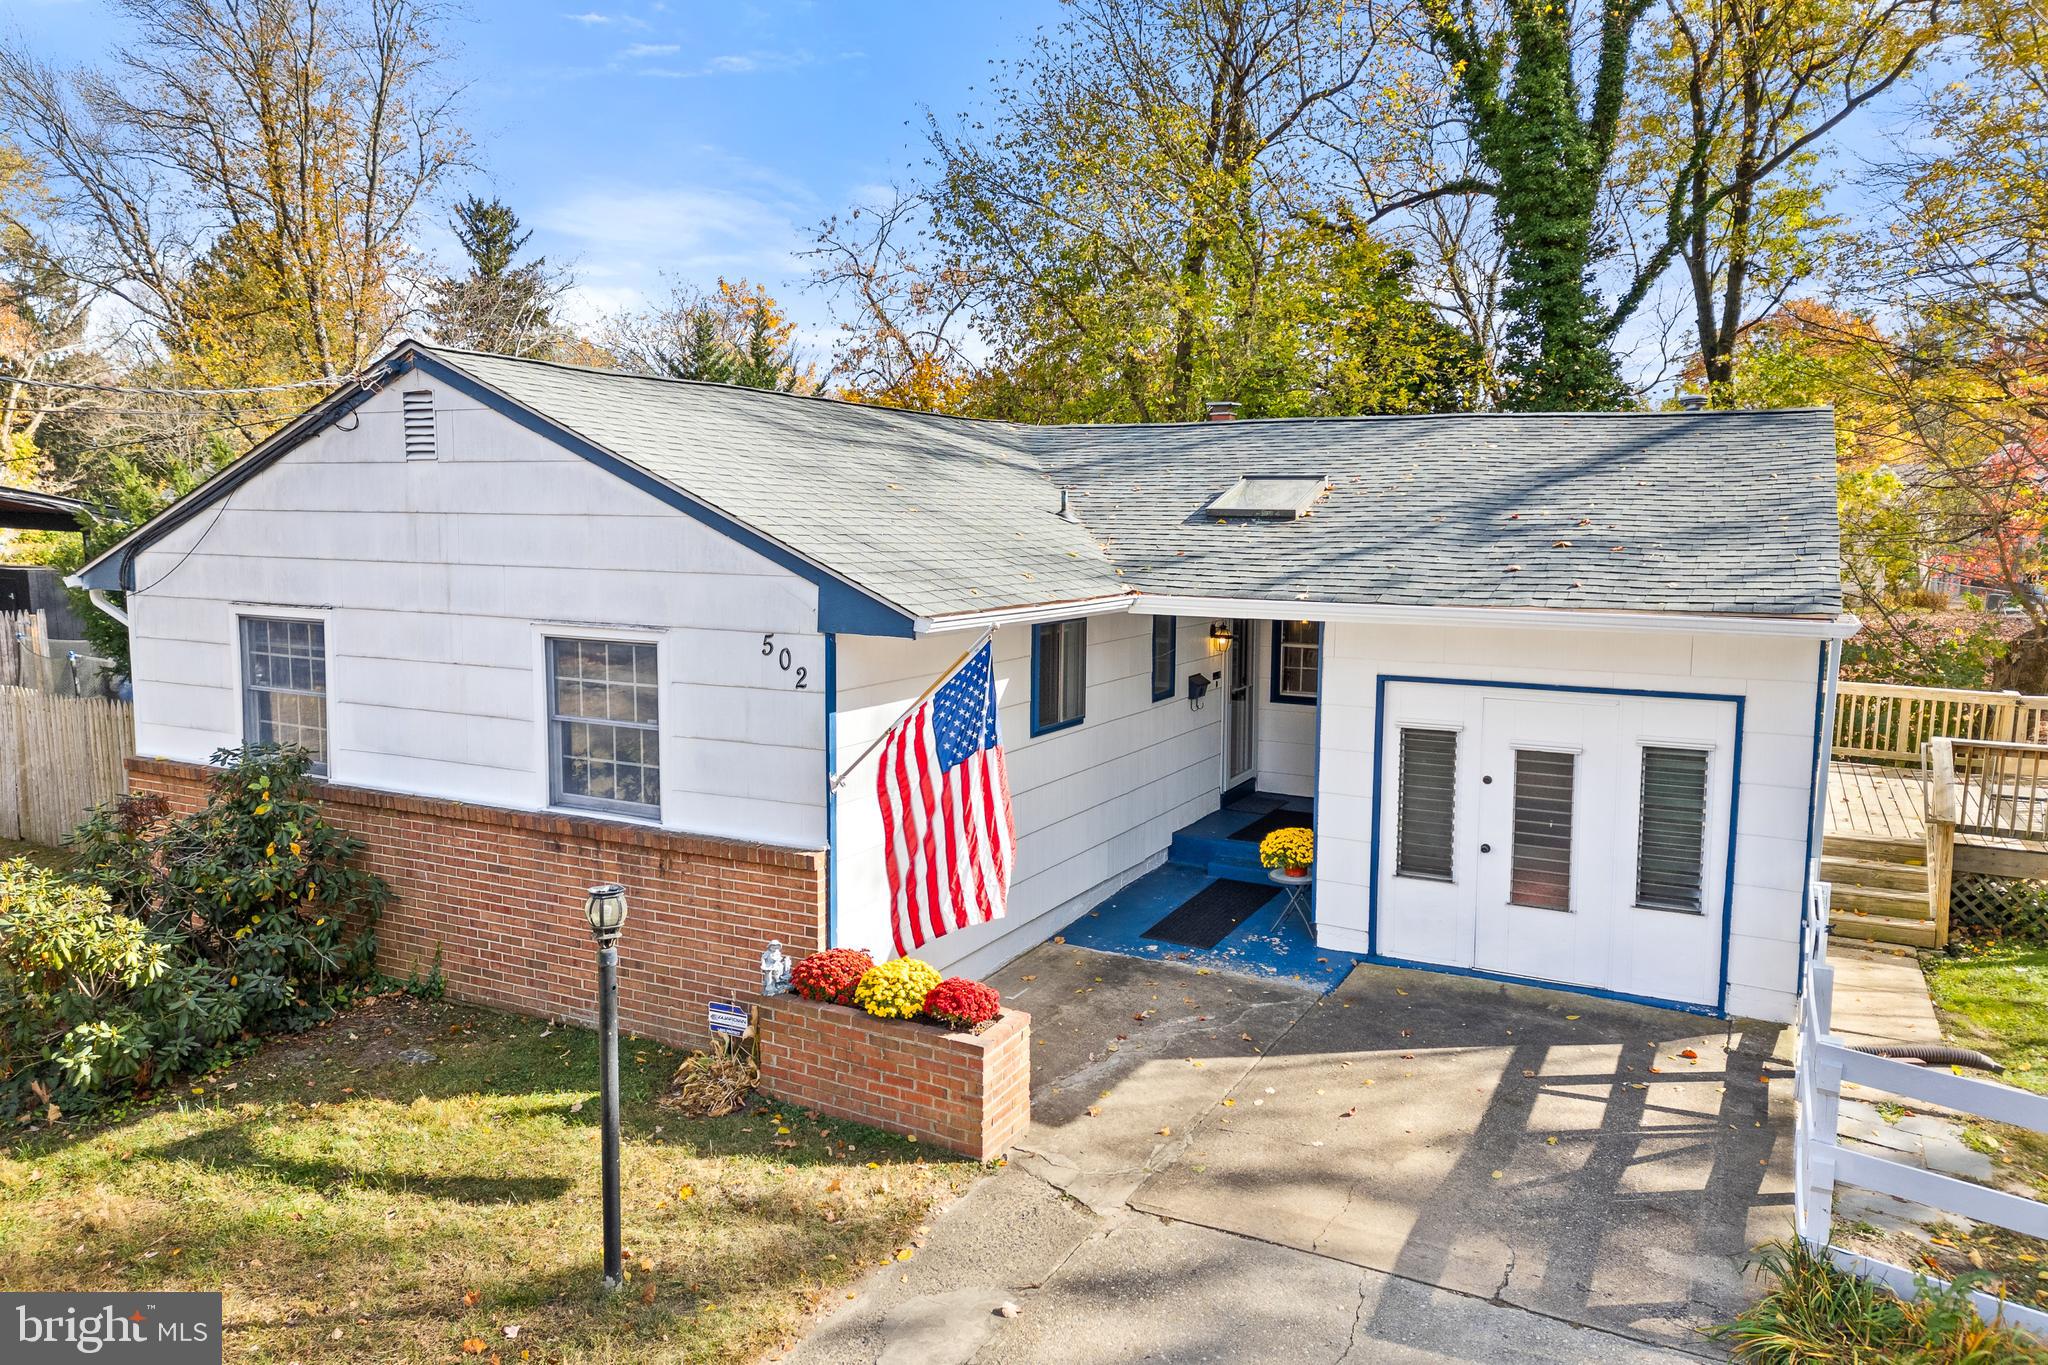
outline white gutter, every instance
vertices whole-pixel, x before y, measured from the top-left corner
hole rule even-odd
[[[124,627],[129,626],[129,617],[125,611],[111,602],[104,591],[99,589],[90,589],[88,593],[88,598],[92,605]],[[66,579],[67,585],[76,586],[72,579]]]
[[[1177,615],[1378,624],[1670,632],[1836,640],[1848,639],[1861,628],[1860,620],[1849,613],[1833,617],[1784,617],[1535,608],[1488,608],[1354,604],[1205,597],[1158,596],[1147,594],[1131,599],[1130,612],[1146,616]]]
[[[968,630],[984,630],[1003,625],[1036,623],[1071,619],[1077,617],[1130,612],[1137,597],[1127,592],[1110,597],[1082,599],[1065,602],[1037,604],[931,618],[919,617],[914,622],[915,633],[918,637]]]

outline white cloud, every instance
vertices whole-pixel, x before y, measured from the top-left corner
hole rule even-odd
[[[675,54],[680,51],[680,45],[673,43],[635,43],[624,49],[620,56],[628,59]]]
[[[592,26],[609,25],[617,21],[614,17],[593,11],[576,14],[564,14],[564,18],[574,22]]]

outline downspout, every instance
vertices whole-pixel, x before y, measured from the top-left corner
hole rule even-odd
[[[100,589],[89,589],[87,596],[92,605],[125,628],[130,624],[128,615],[123,608],[115,605],[107,596],[105,591]]]

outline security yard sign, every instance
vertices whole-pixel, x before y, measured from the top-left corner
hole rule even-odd
[[[710,1032],[716,1036],[742,1038],[748,1033],[750,1026],[748,1011],[743,1005],[729,1002],[710,1002],[708,1009],[708,1023]]]

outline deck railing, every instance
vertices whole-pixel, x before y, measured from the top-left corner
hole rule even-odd
[[[2048,840],[2048,755],[2048,744],[1951,741],[1957,794],[1955,819],[1957,831],[1973,835],[2024,840]]]
[[[2017,693],[1916,687],[1844,681],[1838,685],[1833,757],[1915,765],[1921,762],[1923,745],[1932,738],[2031,743],[2048,740],[2048,697]]]

